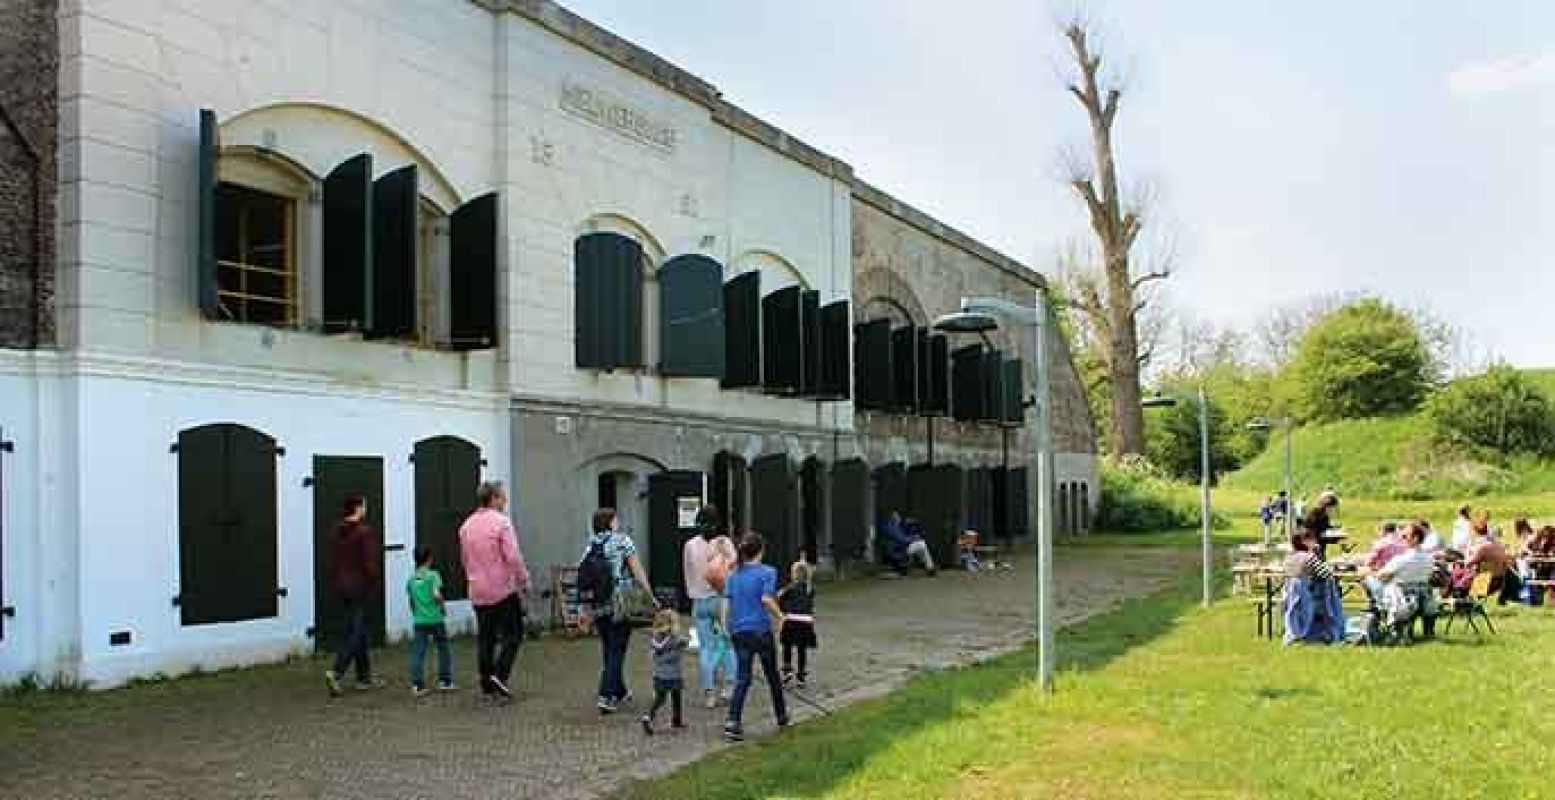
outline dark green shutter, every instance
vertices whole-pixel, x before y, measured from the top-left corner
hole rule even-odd
[[[680,527],[679,502],[682,498],[694,498],[700,503],[707,503],[705,473],[692,470],[673,470],[648,475],[648,540],[645,565],[655,595],[660,602],[675,608],[690,611],[684,593],[684,571],[683,550],[685,542],[699,533],[695,527]]]
[[[415,335],[417,298],[416,261],[419,192],[416,166],[410,165],[385,174],[374,182],[371,218],[373,232],[371,296],[372,321],[367,331],[370,338],[407,338]]]
[[[765,392],[779,394],[791,394],[798,391],[800,384],[801,363],[800,310],[800,287],[790,286],[773,292],[762,300],[762,385]]]
[[[1024,421],[1024,401],[1023,362],[1019,359],[1008,359],[1003,362],[1003,422],[1011,426],[1021,426]]]
[[[1003,407],[1004,400],[1003,383],[1003,360],[1001,352],[996,349],[989,349],[983,355],[981,396],[983,401],[981,420],[987,422],[1001,422],[1004,414]]]
[[[449,275],[451,348],[455,350],[493,349],[499,342],[497,305],[499,248],[498,227],[500,205],[498,194],[493,192],[471,199],[456,209],[450,218],[450,250]]]
[[[949,382],[948,377],[949,361],[948,342],[944,334],[931,334],[920,338],[918,373],[919,377],[919,413],[928,416],[944,416],[949,414]]]
[[[802,462],[799,478],[800,492],[800,529],[799,546],[811,564],[818,562],[822,523],[823,489],[821,484],[824,467],[818,458],[811,457]]]
[[[181,431],[178,444],[180,581],[179,602],[184,626],[274,617],[278,614],[277,589],[276,443],[268,436],[240,425],[222,423]]]
[[[642,367],[642,305],[643,255],[641,245],[633,239],[616,233],[602,232],[582,236],[575,242],[575,362],[579,368],[605,370]]]
[[[761,317],[760,272],[751,271],[732,278],[724,285],[725,329],[725,370],[722,384],[723,388],[741,388],[758,386],[761,382]]]
[[[672,377],[723,378],[725,365],[725,335],[723,269],[717,261],[702,255],[682,255],[668,260],[658,271],[659,293],[660,374]]]
[[[870,524],[868,508],[871,489],[868,465],[861,459],[856,458],[833,463],[830,475],[830,500],[831,554],[837,562],[865,559]]]
[[[816,290],[805,290],[800,293],[800,311],[801,361],[799,395],[819,399],[822,395],[822,378],[824,354],[820,313],[820,292]]]
[[[795,476],[786,453],[775,453],[756,458],[750,466],[751,520],[752,529],[761,533],[766,542],[766,563],[776,566],[780,576],[787,576],[787,568],[797,557],[798,512]]]
[[[911,324],[891,331],[892,409],[904,413],[914,413],[918,406],[917,367],[918,329]]]
[[[458,536],[459,528],[476,507],[476,491],[481,479],[480,448],[459,437],[439,436],[417,442],[413,450],[416,519],[415,546],[429,548],[444,580],[444,597],[451,600],[465,599],[467,589]]]
[[[5,473],[4,464],[6,454],[12,451],[13,445],[4,439],[4,431],[0,428],[0,641],[4,640],[5,628],[7,616],[14,612],[6,601],[4,576],[5,572],[5,528],[4,524],[5,516],[4,490],[5,482],[4,477]]]
[[[984,362],[982,345],[973,344],[959,348],[951,354],[950,382],[951,390],[951,409],[953,418],[962,422],[979,420],[985,418],[984,387]]]
[[[893,397],[892,336],[890,321],[884,318],[855,325],[856,349],[856,403],[859,408],[867,410],[888,411],[894,407]]]
[[[371,155],[360,154],[336,166],[324,180],[322,201],[324,262],[323,267],[323,325],[328,332],[372,329],[373,241],[372,204],[373,188]]]
[[[198,243],[196,261],[198,304],[201,314],[208,319],[223,319],[218,292],[216,246],[216,199],[220,145],[219,130],[215,114],[211,109],[201,109],[199,113],[199,139],[197,161]]]
[[[836,301],[820,308],[820,329],[822,357],[819,395],[822,399],[845,400],[850,397],[851,351],[849,316],[849,303],[845,301]]]

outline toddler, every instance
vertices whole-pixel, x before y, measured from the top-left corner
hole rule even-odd
[[[782,647],[782,675],[785,683],[793,682],[803,689],[808,683],[807,652],[818,645],[814,624],[814,601],[813,566],[802,559],[792,565],[790,571],[790,583],[778,594],[778,603],[785,616],[780,635]],[[797,674],[793,668],[793,657],[797,649]]]
[[[655,614],[650,642],[653,661],[653,684],[655,696],[652,706],[639,720],[645,734],[650,735],[654,733],[653,723],[656,715],[668,698],[672,704],[672,728],[685,728],[682,716],[682,699],[684,682],[682,669],[683,655],[688,645],[686,638],[678,634],[678,617],[673,609],[663,608]]]

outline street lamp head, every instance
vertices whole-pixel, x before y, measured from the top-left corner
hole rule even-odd
[[[1245,424],[1246,430],[1259,431],[1267,431],[1272,428],[1271,424],[1266,420],[1262,419],[1254,419]]]
[[[1146,408],[1169,407],[1174,406],[1178,404],[1178,398],[1167,396],[1153,396],[1141,399],[1141,407]]]
[[[939,316],[933,321],[932,327],[936,330],[952,333],[973,333],[982,334],[998,329],[998,321],[992,315],[978,312],[959,311]]]

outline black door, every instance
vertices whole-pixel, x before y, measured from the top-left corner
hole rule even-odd
[[[413,456],[415,483],[416,523],[415,539],[417,547],[427,547],[432,551],[434,565],[443,578],[443,596],[449,600],[464,600],[467,596],[467,583],[463,568],[458,536],[458,529],[476,506],[476,494],[481,475],[481,456],[478,446],[458,437],[442,436],[419,441],[415,446]]]
[[[729,534],[736,540],[748,528],[745,513],[747,498],[747,474],[745,461],[742,457],[721,451],[715,455],[710,480],[710,493],[709,502],[718,507]]]
[[[776,453],[756,458],[751,464],[751,516],[753,528],[764,537],[766,544],[765,563],[778,569],[781,583],[786,582],[787,568],[796,559],[799,547],[798,536],[798,508],[795,476],[786,453]]]
[[[282,453],[274,439],[257,430],[233,423],[219,423],[183,430],[178,436],[179,566],[179,593],[177,599],[182,625],[198,625],[275,617],[278,613],[276,458]]]
[[[0,428],[0,641],[4,640],[6,617],[15,612],[6,602],[4,578],[4,541],[5,537],[4,522],[4,467],[5,455],[9,452],[12,445],[4,440],[4,431]]]
[[[367,521],[381,545],[387,540],[383,520],[383,462],[380,457],[314,456],[313,475],[315,546],[314,592],[315,606],[314,631],[316,650],[333,651],[340,643],[344,630],[343,604],[331,581],[334,533],[347,498],[355,493],[366,497]],[[374,644],[381,645],[386,639],[385,616],[385,586],[370,597],[367,616],[368,628]],[[384,576],[384,556],[380,548],[377,574]]]
[[[900,514],[904,519],[910,515],[910,510],[907,506],[906,467],[898,461],[875,468],[872,473],[874,500],[873,522],[877,536],[889,514],[894,511]],[[879,559],[882,551],[878,539],[874,558]]]
[[[679,607],[690,608],[684,597],[684,579],[682,549],[686,540],[697,533],[695,517],[705,501],[706,476],[703,472],[679,470],[662,472],[648,476],[648,554],[646,566],[655,595]]]

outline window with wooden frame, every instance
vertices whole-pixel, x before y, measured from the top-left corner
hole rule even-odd
[[[290,328],[302,326],[304,318],[300,263],[302,237],[299,207],[307,203],[313,185],[310,178],[282,160],[257,153],[239,153],[222,156],[214,201],[214,252],[216,264],[216,297],[221,318],[231,321]]]

